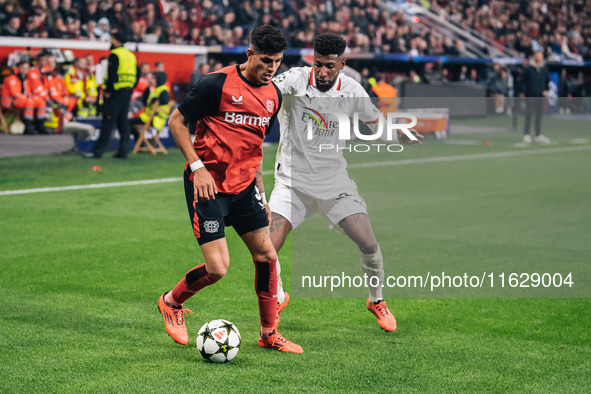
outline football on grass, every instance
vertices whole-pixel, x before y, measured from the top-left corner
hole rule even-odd
[[[208,361],[216,363],[220,363],[227,362],[235,358],[238,353],[241,343],[240,333],[234,324],[226,320],[220,319],[207,322],[201,327],[198,333],[196,342],[197,348],[202,356]]]

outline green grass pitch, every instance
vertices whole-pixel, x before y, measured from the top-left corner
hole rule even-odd
[[[399,324],[396,333],[384,333],[364,306],[364,292],[351,298],[293,298],[281,319],[280,332],[304,348],[303,355],[282,354],[258,348],[258,315],[254,285],[254,270],[247,249],[231,229],[227,232],[232,262],[227,277],[185,303],[195,313],[186,319],[191,341],[188,347],[175,344],[165,333],[156,298],[202,260],[187,217],[181,178],[183,158],[174,148],[168,156],[137,155],[122,163],[108,156],[94,163],[72,155],[0,159],[0,392],[413,392],[589,392],[591,388],[591,303],[588,298],[590,242],[591,138],[587,121],[546,118],[543,131],[555,144],[520,147],[521,134],[508,131],[454,135],[453,129],[447,143],[428,137],[423,147],[412,147],[394,155],[348,155],[351,175],[367,201],[388,273],[435,260],[440,266],[483,269],[510,266],[554,270],[567,266],[579,271],[575,280],[577,298],[539,298],[538,293],[519,292],[520,298],[479,298],[478,292],[452,293],[446,298],[406,295],[399,299],[395,289],[387,289],[387,301]],[[203,362],[194,344],[196,332],[205,321],[218,318],[230,319],[242,333],[242,347],[234,362],[218,365]],[[343,236],[329,232],[319,216],[315,216],[303,232],[293,234],[280,254],[286,287],[295,290],[289,261],[298,257],[295,247],[313,249],[316,234],[342,246],[341,264],[359,272],[357,251]],[[166,178],[180,179],[163,183],[6,195],[7,191]],[[409,160],[407,164],[364,168],[358,163]],[[265,170],[272,170],[275,146],[265,148]],[[332,253],[314,253],[317,265],[337,259]],[[510,122],[502,117],[482,121],[487,126],[504,127]],[[266,175],[267,195],[272,188],[273,175]],[[91,171],[92,165],[101,165],[102,171]]]

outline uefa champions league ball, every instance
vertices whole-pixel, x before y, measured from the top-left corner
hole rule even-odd
[[[196,341],[197,348],[200,353],[207,361],[217,363],[227,362],[235,358],[238,353],[241,343],[241,339],[240,334],[235,325],[226,320],[219,319],[207,322],[199,330]]]

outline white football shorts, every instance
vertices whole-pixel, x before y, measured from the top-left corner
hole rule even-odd
[[[340,221],[351,215],[359,213],[363,213],[367,214],[366,202],[359,194],[356,187],[352,187],[338,191],[332,199],[319,199],[306,194],[282,183],[276,182],[270,198],[269,204],[271,211],[276,213],[286,218],[291,223],[293,230],[297,227],[313,214],[319,212],[323,215],[330,229],[337,232],[344,232],[339,225]]]

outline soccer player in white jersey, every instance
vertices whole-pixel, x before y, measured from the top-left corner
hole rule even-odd
[[[313,67],[297,67],[275,77],[274,81],[282,93],[284,100],[283,116],[281,122],[281,140],[277,157],[274,188],[271,195],[269,205],[272,212],[271,231],[271,241],[278,252],[290,232],[317,211],[322,214],[332,230],[345,233],[359,248],[361,267],[368,278],[376,277],[380,280],[378,286],[370,287],[366,307],[376,316],[380,327],[387,331],[395,331],[397,322],[388,309],[382,295],[383,271],[383,258],[372,228],[364,200],[359,195],[355,182],[349,178],[342,150],[319,151],[319,144],[343,146],[344,141],[339,141],[334,123],[328,122],[325,128],[315,129],[313,138],[309,138],[307,131],[308,123],[302,111],[309,111],[319,106],[337,105],[340,111],[348,114],[359,113],[359,120],[363,122],[375,133],[382,115],[371,102],[368,95],[359,83],[341,73],[346,63],[344,56],[346,43],[338,34],[324,33],[315,37]],[[289,301],[289,295],[282,289],[279,260],[277,262],[278,288],[277,297],[278,301],[277,324],[281,313]],[[397,141],[388,141],[401,144],[420,143],[422,136],[413,130],[414,139],[399,131]],[[322,109],[316,114],[321,115]]]

